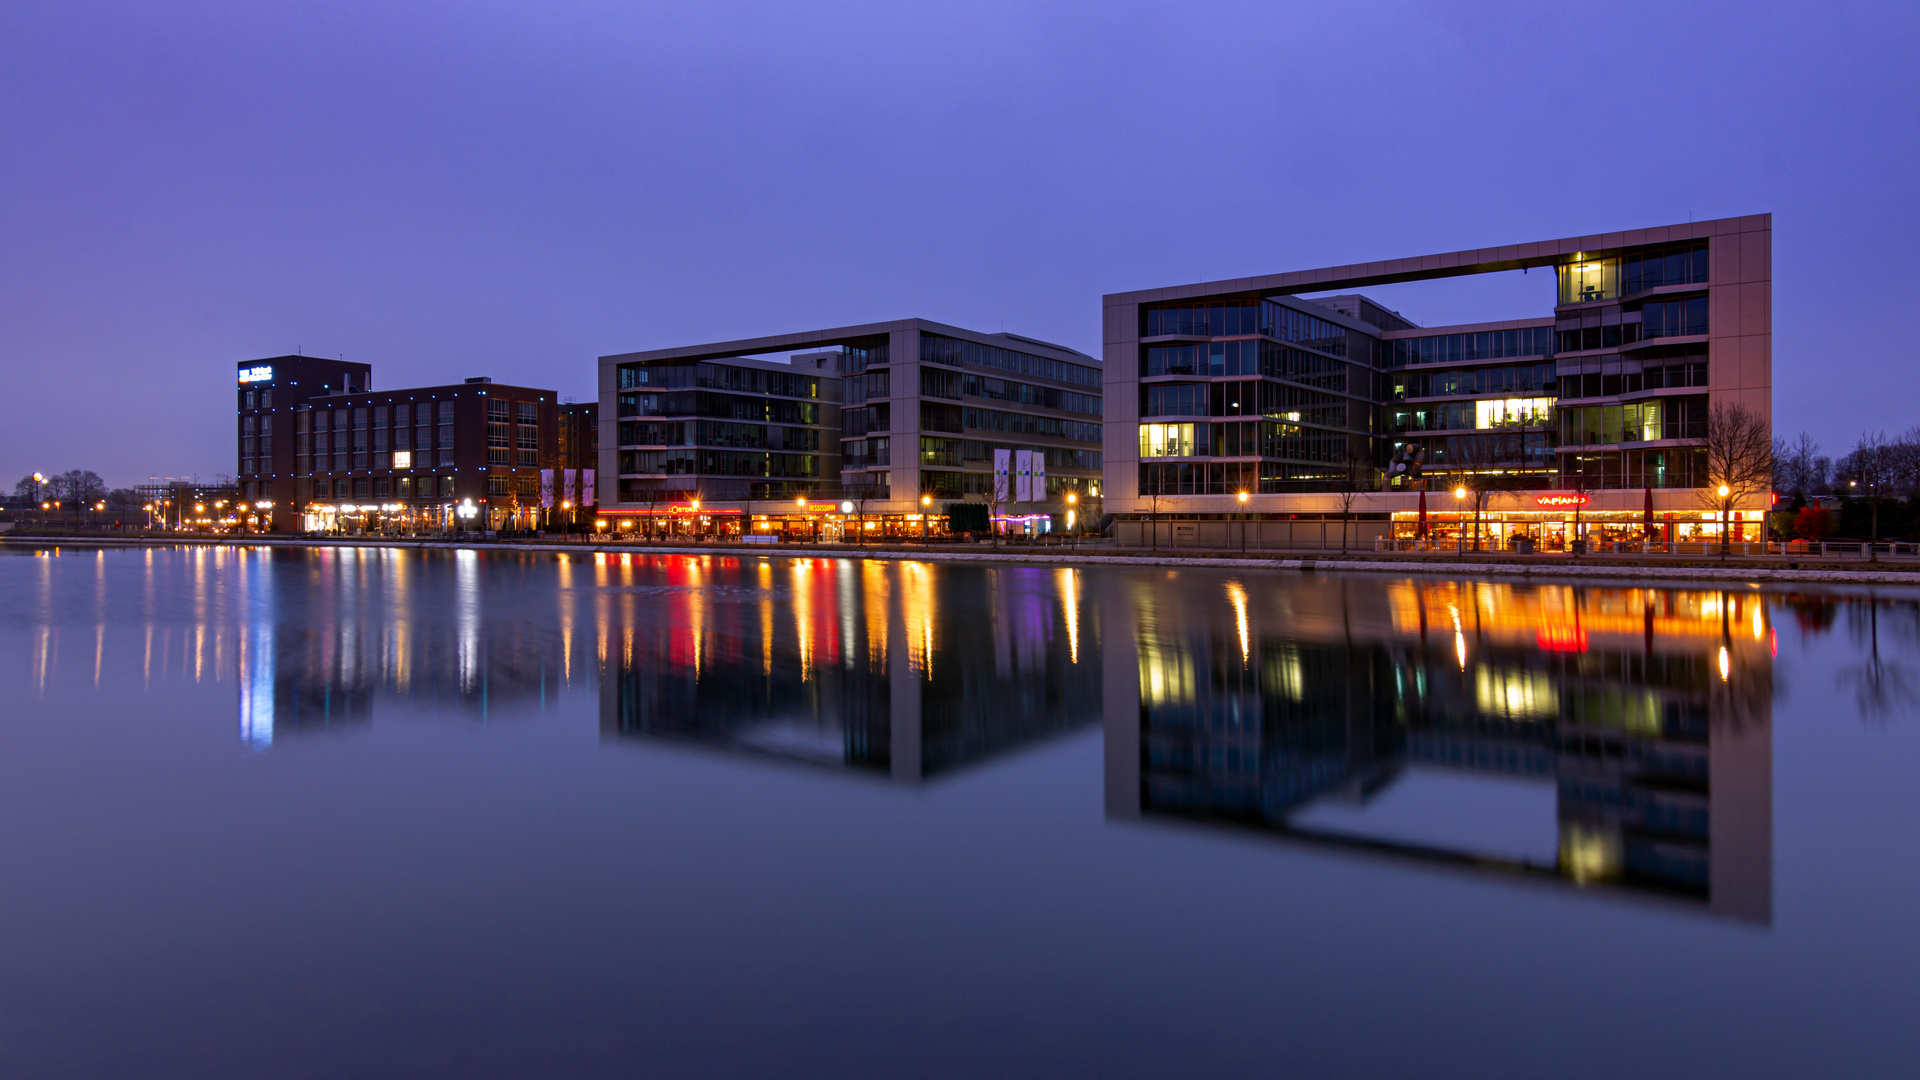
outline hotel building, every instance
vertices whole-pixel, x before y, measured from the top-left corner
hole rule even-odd
[[[951,504],[978,504],[981,528],[990,510],[1008,527],[1041,531],[1097,507],[1102,472],[1100,361],[1068,348],[1006,333],[982,334],[918,318],[766,337],[600,357],[602,514],[626,524],[665,516],[678,528],[721,533],[793,531],[832,538],[854,521],[874,537],[939,529]]]
[[[1450,494],[1456,484],[1487,490],[1484,527],[1498,542],[1525,537],[1551,549],[1578,538],[1702,539],[1719,535],[1718,515],[1708,508],[1707,420],[1715,404],[1738,404],[1771,422],[1770,215],[1758,215],[1107,295],[1104,299],[1107,482],[1123,542],[1145,542],[1150,520],[1162,539],[1233,544],[1249,528],[1255,545],[1311,543],[1351,513],[1355,539],[1410,538],[1424,526],[1445,543],[1471,524],[1471,503]],[[1553,288],[1551,310],[1533,319],[1421,328],[1354,290],[1400,282],[1541,268],[1543,306]],[[1760,540],[1767,493],[1756,490],[1738,502],[1734,538]]]
[[[253,524],[277,531],[442,531],[452,529],[533,529],[554,523],[553,512],[567,513],[569,503],[593,498],[592,461],[586,450],[561,452],[562,413],[573,429],[597,423],[596,405],[558,405],[552,390],[500,385],[481,377],[453,385],[372,392],[370,365],[296,356],[249,361],[238,365],[238,472],[241,501],[254,510]],[[583,458],[585,470],[562,459]]]

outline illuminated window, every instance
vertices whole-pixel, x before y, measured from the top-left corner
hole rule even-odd
[[[1191,423],[1175,424],[1140,424],[1139,444],[1141,457],[1179,457],[1196,455],[1195,425]]]
[[[1485,399],[1475,402],[1475,427],[1480,429],[1510,427],[1544,427],[1554,423],[1555,398],[1507,398],[1503,399]]]
[[[1620,259],[1591,259],[1558,266],[1559,304],[1574,304],[1613,299],[1619,296]]]

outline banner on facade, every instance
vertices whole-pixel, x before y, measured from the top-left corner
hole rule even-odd
[[[541,469],[540,474],[540,504],[543,509],[550,509],[555,505],[554,494],[554,469]]]
[[[1033,500],[1032,481],[1032,462],[1033,452],[1029,450],[1019,450],[1014,453],[1015,491],[1015,501],[1026,502]]]
[[[581,474],[581,505],[586,506],[594,506],[596,502],[596,469],[582,469]]]
[[[568,503],[576,503],[580,502],[575,491],[577,469],[564,469],[561,473],[561,486],[559,497],[563,504]]]
[[[994,500],[998,503],[1006,503],[1012,500],[1012,489],[1010,473],[1012,465],[1012,451],[1002,448],[996,448],[993,452],[993,488]]]
[[[1043,501],[1047,499],[1045,451],[1037,450],[1032,453],[1032,479],[1033,499]]]

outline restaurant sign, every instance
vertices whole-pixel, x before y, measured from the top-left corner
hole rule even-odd
[[[1572,493],[1546,493],[1535,496],[1535,501],[1537,506],[1558,508],[1563,507],[1577,507],[1587,505],[1588,497],[1582,494]]]

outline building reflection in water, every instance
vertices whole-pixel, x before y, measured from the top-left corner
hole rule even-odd
[[[1405,580],[1391,584],[1337,577],[1226,580],[1193,575],[1194,585],[1140,580],[1127,604],[1108,604],[1104,663],[1108,815],[1240,826],[1335,849],[1455,866],[1536,881],[1660,898],[1763,925],[1771,921],[1771,732],[1773,632],[1759,592],[1615,589]]]
[[[955,567],[908,561],[667,557],[605,556],[595,568],[602,581],[609,652],[601,692],[601,724],[605,737],[682,741],[735,752],[826,765],[913,782],[930,779],[1100,719],[1100,669],[1092,651],[1083,572],[1069,569]]]
[[[372,548],[331,548],[300,551],[265,549],[243,554],[235,579],[245,604],[238,659],[240,736],[244,744],[261,750],[290,735],[369,724],[377,708],[444,712],[483,720],[505,706],[544,703],[550,694],[591,673],[590,642],[574,640],[575,604],[588,602],[569,588],[575,577],[572,557],[487,555],[469,550],[441,553]]]

